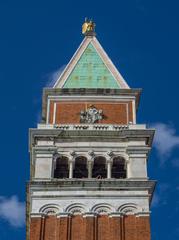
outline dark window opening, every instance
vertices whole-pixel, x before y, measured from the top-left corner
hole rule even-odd
[[[101,179],[102,178],[106,178],[107,176],[106,163],[106,159],[104,157],[98,156],[100,157],[96,157],[94,160],[94,164],[93,167],[92,176],[93,178],[97,178]]]
[[[68,162],[68,158],[63,156],[62,156],[56,159],[56,168],[54,172],[54,178],[68,178],[69,176]]]
[[[88,176],[87,163],[87,159],[85,157],[81,156],[80,156],[76,158],[75,161],[75,166],[73,174],[74,179],[75,178],[87,178]]]
[[[125,159],[121,157],[116,157],[113,159],[112,174],[112,178],[126,178],[126,172]]]

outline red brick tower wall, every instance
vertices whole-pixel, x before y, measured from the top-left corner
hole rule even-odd
[[[98,122],[104,124],[128,124],[129,122],[133,122],[132,102],[126,102],[128,101],[124,102],[117,102],[119,103],[111,102],[60,102],[56,102],[56,119],[55,124],[79,124],[80,122],[80,111],[87,109],[90,105],[94,106],[98,109],[102,109],[104,118]],[[50,108],[49,119],[49,123],[52,124],[53,123],[54,111],[54,101],[51,101]]]
[[[30,231],[30,240],[150,240],[150,222],[149,217],[145,216],[141,217],[137,217],[133,215],[131,215],[120,217],[110,217],[106,215],[103,215],[96,217],[78,215],[74,215],[76,216],[64,217],[47,216],[44,218],[31,218]]]

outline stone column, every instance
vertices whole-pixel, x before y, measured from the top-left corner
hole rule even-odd
[[[73,172],[75,161],[76,153],[73,151],[70,152],[69,163],[69,177],[70,179],[73,178]]]
[[[107,164],[107,178],[110,179],[111,177],[111,171],[112,161],[108,161]]]
[[[110,179],[112,174],[112,166],[113,160],[112,162],[113,152],[112,151],[108,151],[107,154],[106,159],[107,173],[107,178]]]
[[[73,178],[73,161],[71,161],[73,160],[69,161],[69,177],[70,179]]]
[[[92,169],[93,165],[92,161],[88,161],[88,178],[92,178]]]
[[[87,165],[88,168],[88,178],[92,178],[92,174],[94,159],[94,152],[93,151],[89,151],[88,154],[89,155],[88,160],[88,164],[87,162],[88,166]]]
[[[131,176],[131,164],[130,160],[126,160],[126,178],[130,178]]]

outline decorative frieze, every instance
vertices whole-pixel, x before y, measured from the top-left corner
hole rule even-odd
[[[84,204],[78,203],[73,203],[68,206],[64,209],[56,204],[48,204],[44,206],[42,206],[39,210],[39,212],[33,213],[31,213],[31,217],[41,217],[54,215],[60,217],[66,217],[74,215],[83,215],[83,217],[89,217],[89,216],[93,217],[99,215],[107,215],[110,217],[118,217],[126,215],[147,216],[151,213],[147,210],[143,208],[143,209],[137,205],[133,203],[130,203],[124,204],[118,207],[115,207],[107,203],[103,203],[94,205],[95,206],[90,207]]]

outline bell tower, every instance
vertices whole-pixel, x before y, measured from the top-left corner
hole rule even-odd
[[[86,19],[83,28],[84,39],[67,66],[52,88],[44,88],[43,93],[42,120],[35,129],[30,129],[29,138],[31,176],[27,189],[27,240],[137,240],[150,240],[150,204],[156,181],[149,180],[147,173],[147,161],[155,130],[147,128],[145,124],[136,124],[136,112],[138,108],[141,90],[130,88],[116,68],[96,38],[94,22]]]

